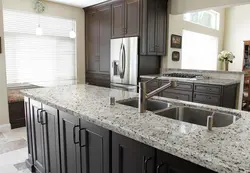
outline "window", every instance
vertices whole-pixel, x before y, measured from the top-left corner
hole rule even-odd
[[[219,30],[220,18],[220,14],[217,12],[213,10],[209,10],[207,11],[203,11],[188,13],[184,14],[184,20],[190,22],[210,28],[214,29]]]
[[[185,30],[183,32],[183,41],[182,60],[181,65],[183,69],[193,69],[202,70],[200,69],[207,70],[216,70],[217,68],[218,44],[218,38],[216,37],[211,36],[198,33]]]
[[[76,48],[75,39],[69,38],[69,33],[72,29],[75,29],[75,21],[59,18],[44,16],[39,16],[36,14],[13,11],[4,9],[4,23],[5,45],[7,80],[7,84],[14,84],[33,83],[31,84],[41,83],[54,84],[64,82],[73,83],[76,79]],[[36,36],[36,29],[38,25],[38,21],[43,31],[43,36]]]

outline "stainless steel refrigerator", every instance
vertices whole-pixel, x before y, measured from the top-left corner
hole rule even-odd
[[[111,81],[111,88],[115,88],[124,90],[137,92],[138,69],[138,37],[128,37],[130,38],[125,38],[111,39],[111,69],[110,73]]]

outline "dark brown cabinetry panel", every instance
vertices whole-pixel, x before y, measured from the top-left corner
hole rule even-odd
[[[163,91],[161,95],[160,96],[169,98],[181,100],[186,101],[192,101],[192,97],[193,97],[192,91],[185,91],[172,89],[168,89],[164,91]]]
[[[110,5],[102,7],[98,10],[99,22],[99,58],[100,56],[99,63],[99,72],[102,73],[109,74],[110,72],[110,48],[111,30],[111,7]]]
[[[61,156],[61,161],[62,173],[81,173],[80,157],[79,136],[79,119],[71,115],[61,111],[59,112],[60,116],[59,120],[60,126],[60,136]]]
[[[111,172],[110,163],[111,162],[110,157],[110,131],[90,123],[83,120],[80,120],[80,135],[81,157],[81,173],[109,173]]]
[[[139,36],[139,0],[125,0],[125,37]]]
[[[166,37],[167,29],[166,25],[167,21],[167,0],[144,0],[141,4],[140,6],[142,10],[140,12],[140,24],[142,28],[140,29],[141,49],[141,55],[157,55],[161,56],[166,54]]]
[[[104,87],[110,88],[110,75],[104,74],[88,73],[86,75],[86,82],[91,85],[94,85]]]
[[[124,7],[125,5],[123,1],[118,1],[120,2],[113,3],[112,6],[112,38],[119,38],[124,36],[125,34],[125,9]]]
[[[138,142],[131,139],[115,133],[112,133],[112,171],[116,173],[143,173],[141,172],[150,173],[154,173],[155,156],[155,152],[154,148],[150,147]]]
[[[92,75],[91,77],[87,75],[86,77],[88,83],[96,83],[97,86],[98,84],[98,79],[94,77],[99,75],[97,74],[103,75],[105,74],[109,76],[110,72],[110,50],[111,28],[111,4],[106,4],[104,5],[100,5],[92,7],[86,9],[86,59],[87,63],[86,72],[88,73],[95,74],[97,75]],[[110,79],[109,81],[106,81],[106,83],[110,83]]]
[[[42,110],[42,106],[41,103],[38,102],[33,100],[30,100],[30,108],[32,119],[31,118],[32,122],[31,125],[33,129],[32,128],[33,134],[32,132],[33,146],[33,153],[34,165],[35,169],[41,173],[45,173],[46,169],[45,152],[45,146],[43,128],[41,121],[42,120],[40,114]]]
[[[42,122],[44,133],[45,150],[46,166],[46,173],[60,173],[60,157],[59,138],[59,132],[58,121],[59,117],[58,110],[49,106],[45,105],[43,105],[43,111],[41,112]]]
[[[33,164],[34,166],[33,157],[33,151],[32,130],[33,132],[32,127],[33,127],[32,124],[32,118],[30,110],[30,105],[29,98],[25,97],[24,100],[25,119],[27,132],[27,138],[28,154],[28,159],[26,160],[26,164],[28,168],[29,168],[31,172],[34,172],[34,168]]]
[[[130,37],[133,36],[139,36],[139,0],[126,0],[122,1],[114,2],[112,5],[112,38]]]
[[[157,150],[156,153],[157,156],[156,161],[156,172],[159,173],[215,173],[214,171],[210,170],[192,163],[188,161],[181,159],[175,156],[169,154],[162,151]]]

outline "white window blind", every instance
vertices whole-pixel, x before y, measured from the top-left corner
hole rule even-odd
[[[69,38],[69,33],[73,28],[75,31],[75,21],[60,18],[44,16],[38,16],[37,14],[21,12],[4,9],[4,24],[5,46],[7,77],[8,84],[33,83],[45,83],[52,84],[64,81],[68,81],[71,82],[76,80],[76,48],[75,39]],[[43,32],[43,36],[36,36],[36,29],[39,22]]]

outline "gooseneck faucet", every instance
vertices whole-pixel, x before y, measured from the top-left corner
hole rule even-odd
[[[175,81],[171,81],[168,83],[153,91],[147,94],[146,92],[147,90],[147,84],[158,78],[159,77],[155,77],[155,78],[149,80],[145,82],[139,82],[139,90],[138,109],[140,113],[145,113],[146,111],[146,101],[152,97],[156,95],[166,89],[171,87],[172,88],[176,88],[177,86],[177,82]]]

